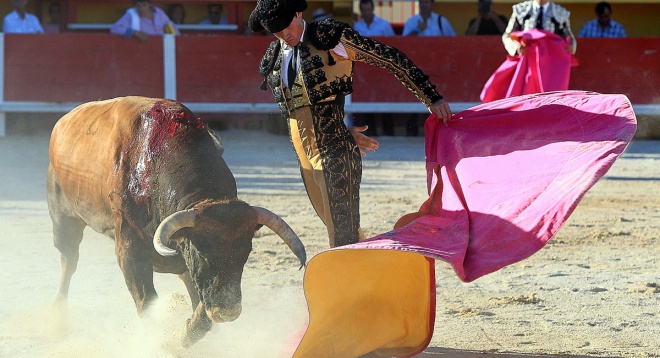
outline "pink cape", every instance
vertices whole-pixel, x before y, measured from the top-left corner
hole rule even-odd
[[[563,225],[585,194],[609,169],[631,140],[636,130],[636,120],[630,101],[624,95],[608,95],[579,91],[565,91],[515,97],[480,105],[454,115],[447,127],[430,116],[425,125],[429,198],[416,213],[402,217],[395,229],[362,242],[321,252],[310,260],[304,277],[304,287],[309,309],[310,324],[294,356],[323,356],[322,352],[334,352],[339,356],[356,356],[370,352],[405,356],[418,353],[426,347],[432,335],[435,309],[435,281],[432,261],[427,265],[413,257],[437,259],[448,262],[461,280],[468,282],[528,257],[542,248]],[[419,311],[403,310],[398,305],[419,306]],[[389,331],[374,331],[380,327],[391,327]],[[414,334],[411,327],[419,328]]]
[[[567,41],[553,33],[536,29],[513,32],[511,38],[526,45],[526,54],[522,56],[509,56],[487,81],[481,93],[480,98],[483,102],[489,102],[500,99],[521,95],[554,91],[567,90],[569,85],[570,73],[571,66],[576,65],[572,55],[566,51]]]

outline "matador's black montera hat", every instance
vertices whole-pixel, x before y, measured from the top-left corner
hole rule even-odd
[[[260,32],[266,30],[271,33],[280,32],[290,25],[297,12],[304,12],[307,8],[307,4],[306,0],[258,0],[256,8],[252,12],[248,20],[248,24],[252,32]]]

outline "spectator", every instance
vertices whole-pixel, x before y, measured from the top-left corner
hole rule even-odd
[[[502,35],[506,29],[507,23],[507,19],[505,16],[495,13],[492,9],[492,0],[478,0],[478,16],[470,21],[465,34],[468,35]]]
[[[5,16],[3,24],[3,33],[19,33],[26,34],[45,33],[38,18],[34,14],[27,13],[26,8],[28,0],[11,0],[14,9],[12,12]]]
[[[151,5],[151,0],[133,0],[133,7],[127,10],[123,16],[110,28],[110,33],[121,35],[125,38],[135,37],[139,42],[148,42],[148,35],[162,35],[168,33],[180,34],[177,28],[162,9]]]
[[[419,14],[414,15],[405,22],[402,35],[407,36],[415,35],[418,36],[456,36],[456,33],[447,19],[443,16],[433,12],[434,0],[418,0],[419,8]]]
[[[394,36],[395,33],[391,25],[387,20],[377,17],[374,13],[374,5],[373,0],[360,0],[360,20],[354,23],[354,28],[361,36]],[[374,113],[363,113],[355,116],[355,125],[359,127],[366,125],[367,129],[363,133],[368,136],[377,136],[378,132],[376,126],[376,122]],[[394,136],[394,131],[393,119],[391,113],[381,113],[384,134],[388,136]]]
[[[332,14],[328,14],[323,8],[318,8],[313,11],[312,16],[312,20],[313,22],[317,22],[330,18],[334,17],[333,16]]]
[[[611,14],[612,10],[611,5],[607,2],[599,2],[595,8],[595,12],[598,18],[585,23],[577,37],[589,37],[620,38],[627,37],[624,27],[619,23],[611,19]]]
[[[210,25],[229,24],[228,17],[222,15],[223,11],[223,5],[219,3],[214,4],[208,4],[208,17],[200,21],[199,24],[206,25]]]
[[[380,18],[374,14],[374,5],[373,0],[360,0],[359,9],[360,7],[360,19],[355,23],[354,28],[357,31],[363,36],[394,36],[395,33],[391,25],[387,20]]]
[[[530,30],[534,28],[554,33],[565,39],[570,38],[570,43],[566,48],[567,51],[574,54],[576,50],[576,40],[570,28],[570,12],[561,6],[547,0],[527,0],[513,6],[512,14],[504,34],[503,35],[503,43],[508,53],[512,56],[525,53],[525,48],[518,42],[510,38],[511,32]]]
[[[173,23],[177,25],[184,24],[185,16],[186,15],[184,6],[182,4],[176,3],[174,4],[170,4],[167,9],[167,14],[170,19]]]
[[[61,24],[60,23],[60,4],[56,2],[50,2],[48,9],[48,13],[50,21],[43,25],[44,33],[59,33]]]

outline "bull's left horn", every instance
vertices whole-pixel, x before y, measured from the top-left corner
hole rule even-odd
[[[164,219],[159,225],[154,235],[153,243],[156,250],[161,256],[173,256],[177,254],[177,251],[166,246],[169,239],[175,232],[183,228],[194,226],[196,218],[196,212],[193,208],[188,210],[178,211]]]
[[[301,263],[301,267],[306,265],[306,253],[304,245],[288,224],[280,217],[267,209],[260,207],[253,207],[256,211],[258,215],[258,223],[264,225],[269,228],[279,236],[280,236],[287,245],[299,259]]]

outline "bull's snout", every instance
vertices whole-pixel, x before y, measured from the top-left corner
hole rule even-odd
[[[242,311],[242,305],[237,306],[229,309],[224,309],[217,307],[213,307],[206,310],[207,315],[213,321],[217,323],[227,322],[231,322],[239,317]]]

